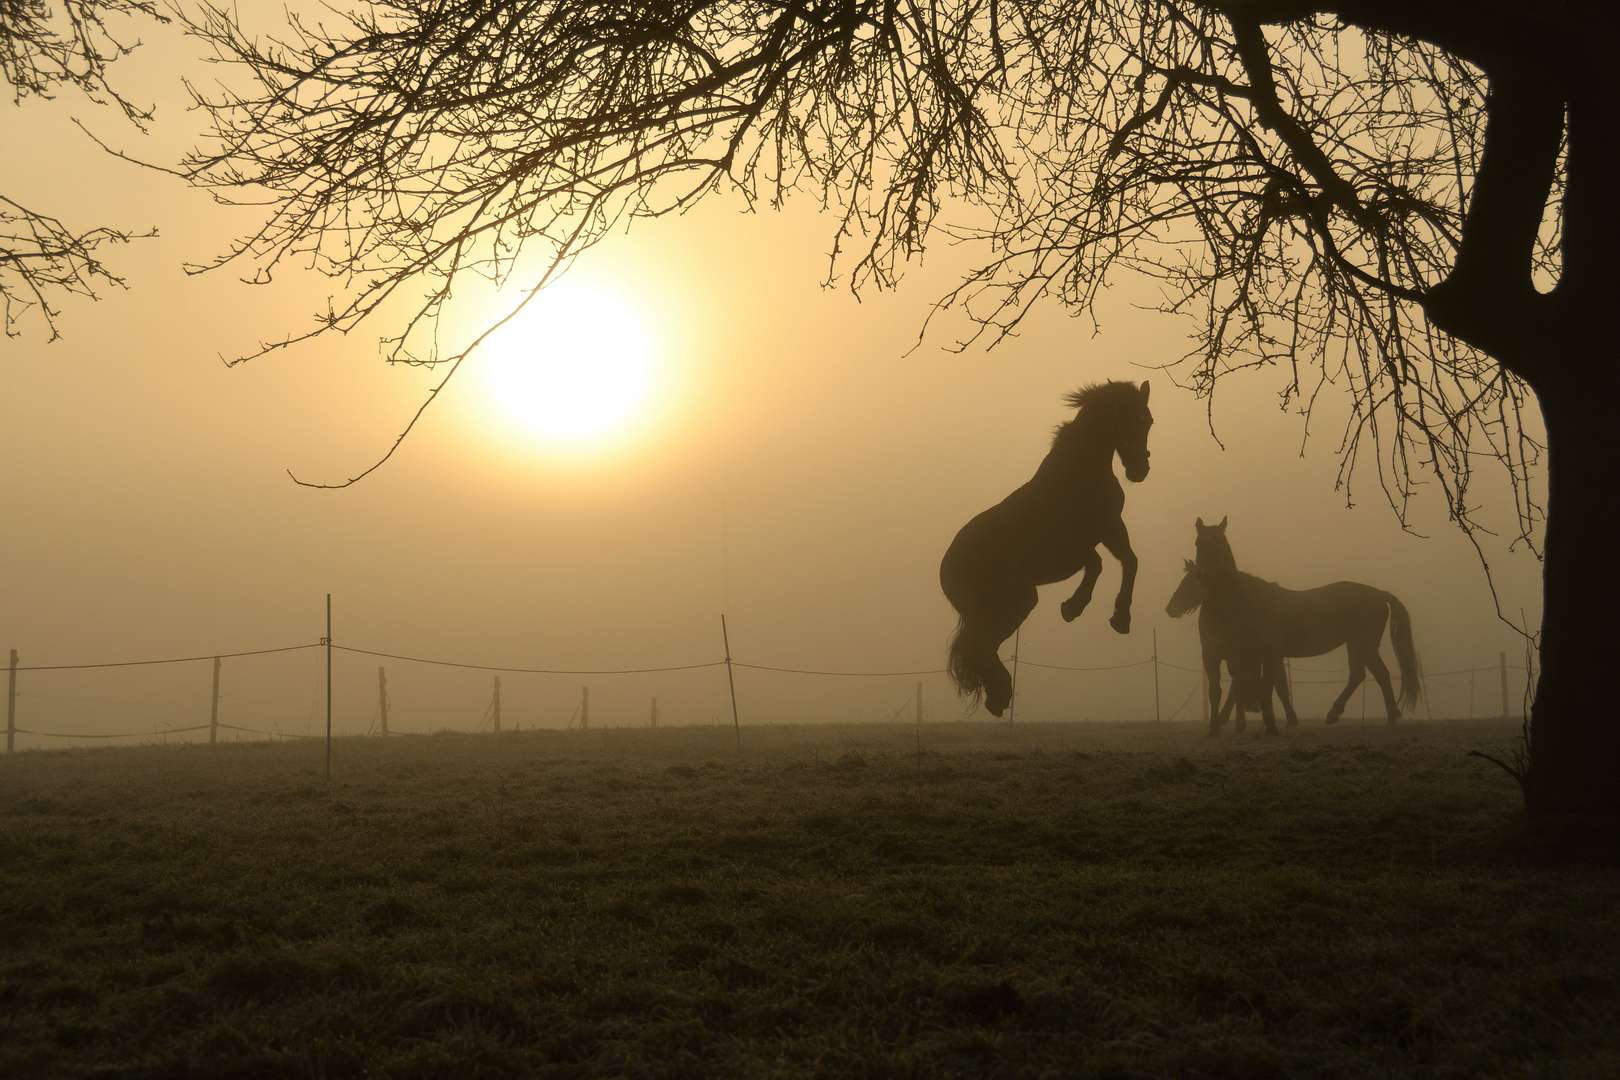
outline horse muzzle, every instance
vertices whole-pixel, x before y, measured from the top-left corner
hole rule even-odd
[[[1125,476],[1131,483],[1141,483],[1147,476],[1151,467],[1147,459],[1139,461],[1125,461]]]

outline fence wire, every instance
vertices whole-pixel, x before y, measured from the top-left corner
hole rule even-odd
[[[319,738],[325,735],[311,730],[325,720],[324,678],[318,675],[312,685],[309,704],[270,700],[270,695],[214,694],[165,695],[161,700],[117,700],[112,697],[18,691],[14,683],[8,706],[8,735],[67,740],[163,739],[205,731],[275,738]],[[629,668],[551,668],[498,665],[410,655],[319,641],[304,644],[204,655],[88,663],[15,665],[14,673],[88,673],[105,669],[154,668],[163,666],[272,656],[320,649],[437,668],[486,673],[501,675],[530,676],[542,678],[568,676],[633,677],[701,672],[723,667],[760,673],[763,677],[797,677],[865,679],[938,679],[946,673],[944,668],[879,670],[825,669],[754,663],[731,656],[691,663]],[[1139,660],[1105,665],[1065,665],[1015,656],[1005,657],[1006,664],[1049,673],[1059,681],[1022,679],[1018,691],[1018,717],[1024,721],[1078,716],[1079,702],[1095,701],[1102,688],[1093,681],[1081,695],[1066,676],[1130,672],[1153,667],[1153,681],[1137,686],[1133,675],[1128,685],[1113,684],[1110,692],[1143,699],[1122,720],[1154,715],[1145,705],[1163,690],[1175,695],[1180,689],[1171,676],[1178,673],[1198,676],[1192,689],[1164,719],[1178,719],[1204,691],[1203,668],[1182,665],[1151,655]],[[70,706],[85,705],[150,710],[212,701],[213,719],[177,727],[144,725],[133,731],[53,730],[16,726],[18,701]],[[337,705],[332,712],[352,720],[368,719],[367,732],[383,729],[398,734],[400,719],[435,730],[432,718],[464,717],[473,730],[490,730],[498,726],[502,711],[488,695],[441,707],[428,703],[446,691],[418,690],[416,702],[395,705],[389,693],[385,704],[376,707]],[[1499,694],[1492,674],[1527,672],[1524,664],[1494,664],[1425,673],[1430,689],[1456,691],[1467,685],[1468,714],[1472,718],[1477,706]],[[550,692],[551,706],[537,707],[534,692],[507,709],[513,725],[570,728],[589,714],[590,687],[568,713],[569,698],[557,703],[558,693]],[[848,719],[884,719],[892,722],[908,709],[931,718],[937,710],[924,704],[953,698],[949,689],[936,685],[925,694],[921,682],[900,706],[844,705],[860,713]],[[778,683],[774,694],[767,685],[742,685],[734,692],[747,702],[743,714],[774,715],[781,702],[805,697]],[[721,722],[728,710],[717,705],[724,691],[709,687],[702,692],[714,700],[704,706],[662,711],[666,723],[685,724],[706,722]],[[1299,667],[1291,667],[1291,687],[1345,686],[1348,668]],[[268,726],[237,722],[258,709],[304,714],[306,731],[287,730],[278,719]],[[624,726],[626,694],[610,694],[609,726]],[[661,714],[657,693],[653,693],[648,722]],[[394,728],[386,728],[382,723],[384,711],[397,718]],[[397,686],[411,682],[409,675],[395,678]],[[227,710],[232,720],[219,719],[221,705]],[[1298,678],[1293,674],[1335,677]],[[1444,683],[1467,675],[1466,682]],[[1060,703],[1053,714],[1053,699]],[[1483,672],[1488,682],[1478,682]],[[474,687],[466,693],[480,695]]]

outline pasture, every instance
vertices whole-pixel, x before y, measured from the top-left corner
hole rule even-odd
[[[251,743],[40,752],[0,759],[0,1076],[21,1077],[692,1077],[1175,1076],[1179,1077],[1612,1076],[1620,1072],[1620,874],[1613,831],[1597,822],[1526,826],[1510,779],[1466,750],[1507,745],[1517,729],[1501,724],[1306,725],[1275,737],[1207,739],[1198,724],[969,724],[745,728],[740,760],[730,727],[340,739],[327,785],[320,743]]]

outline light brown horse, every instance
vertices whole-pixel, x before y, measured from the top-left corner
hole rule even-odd
[[[1299,592],[1239,571],[1225,533],[1227,521],[1207,527],[1200,518],[1196,521],[1197,571],[1206,593],[1202,606],[1218,639],[1215,647],[1233,672],[1276,671],[1283,657],[1313,657],[1346,646],[1350,680],[1327,712],[1327,724],[1338,722],[1349,698],[1370,670],[1383,692],[1389,724],[1397,722],[1404,707],[1411,710],[1421,694],[1421,667],[1412,636],[1410,614],[1393,594],[1359,583],[1343,581]],[[1403,682],[1399,703],[1379,651],[1387,622]],[[1267,731],[1275,733],[1268,687],[1261,685],[1260,704]],[[1225,717],[1212,714],[1210,735],[1217,734]],[[1212,687],[1212,703],[1220,691]],[[1201,637],[1206,625],[1200,616]]]
[[[1131,599],[1138,564],[1123,521],[1124,490],[1112,470],[1116,452],[1131,483],[1143,481],[1149,470],[1148,434],[1152,423],[1148,383],[1109,382],[1077,389],[1065,399],[1078,414],[1057,429],[1050,449],[1033,478],[993,507],[976,516],[958,532],[941,562],[940,585],[960,617],[949,648],[948,671],[959,693],[984,702],[990,713],[1000,717],[1011,700],[1012,680],[997,651],[1038,604],[1037,586],[1062,581],[1083,570],[1081,583],[1059,609],[1066,622],[1075,619],[1089,603],[1103,562],[1095,549],[1101,543],[1122,565],[1122,579],[1110,624],[1119,634],[1129,633]]]
[[[1257,665],[1254,656],[1240,657],[1225,656],[1221,651],[1227,645],[1226,636],[1220,633],[1217,620],[1206,607],[1199,614],[1200,643],[1209,699],[1210,735],[1216,734],[1232,712],[1236,711],[1235,732],[1242,733],[1246,727],[1245,707],[1261,711],[1259,696],[1275,693],[1282,703],[1289,727],[1298,725],[1284,666],[1280,657],[1260,659]],[[1200,608],[1208,594],[1193,560],[1185,560],[1183,578],[1166,606],[1166,614],[1173,618],[1180,618]],[[1231,689],[1223,705],[1221,701],[1221,665],[1225,660],[1232,679]]]

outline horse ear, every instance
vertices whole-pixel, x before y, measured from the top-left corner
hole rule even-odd
[[[1200,515],[1195,522],[1195,528],[1201,532],[1206,528],[1205,524]]]
[[[1143,404],[1147,404],[1149,397],[1149,393],[1150,389],[1148,381],[1144,381],[1141,385],[1141,395]]]
[[[1216,528],[1220,532],[1224,533],[1227,526],[1228,517],[1224,515],[1222,520]]]

